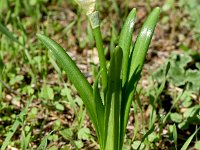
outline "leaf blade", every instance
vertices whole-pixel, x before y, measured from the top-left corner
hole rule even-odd
[[[198,128],[187,140],[182,147],[181,150],[187,150],[188,147],[194,137],[199,130],[200,128]]]
[[[115,49],[111,58],[110,69],[109,67],[108,90],[106,95],[105,114],[106,118],[105,119],[105,125],[106,129],[105,134],[106,138],[105,136],[106,143],[105,141],[105,149],[108,150],[113,149],[117,150],[119,149],[120,133],[120,122],[121,102],[121,98],[122,94],[121,81],[120,77],[121,77],[122,57],[123,55],[122,50],[118,45]],[[108,132],[109,130],[109,134]]]
[[[160,12],[160,8],[158,7],[157,7],[150,13],[142,27],[138,36],[135,43],[134,48],[131,54],[129,63],[130,67],[128,71],[128,81],[126,85],[125,91],[123,91],[125,99],[122,103],[122,113],[121,111],[122,116],[122,120],[121,124],[123,124],[121,128],[121,130],[123,133],[121,136],[121,141],[124,141],[122,140],[124,136],[127,123],[132,100],[133,100],[134,94],[140,75],[144,62],[146,54],[152,38],[154,31],[155,27],[157,23]]]
[[[135,72],[136,71],[140,72],[143,66],[147,51],[149,47],[154,31],[155,28],[157,23],[160,12],[160,8],[158,7],[151,12],[143,25],[137,38],[135,43],[133,53],[131,58],[130,66],[129,79],[129,81]]]
[[[96,111],[98,120],[98,129],[97,134],[99,134],[98,136],[100,139],[100,146],[103,147],[104,143],[104,138],[103,140],[105,128],[104,125],[104,118],[105,120],[104,114],[105,108],[102,102],[102,100],[99,92],[98,85],[99,82],[98,81],[100,77],[101,73],[101,71],[100,71],[94,83],[93,88],[93,92],[95,104]]]
[[[128,63],[130,52],[130,48],[132,40],[132,36],[134,29],[135,22],[136,18],[136,10],[134,7],[131,12],[129,14],[122,28],[122,30],[120,34],[119,41],[119,45],[122,49],[123,53],[122,72],[122,86],[124,86],[124,85],[127,80],[128,67]]]
[[[72,82],[83,100],[83,101],[94,124],[95,128],[97,128],[97,122],[96,113],[94,105],[93,96],[93,91],[91,86],[84,76],[78,68],[74,62],[61,46],[53,40],[46,36],[41,34],[37,34],[38,39],[47,47],[56,59],[58,63],[63,69],[66,73],[71,82]]]

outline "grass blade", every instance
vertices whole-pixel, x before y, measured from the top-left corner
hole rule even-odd
[[[47,146],[47,141],[49,137],[54,131],[55,130],[52,131],[46,136],[44,138],[37,149],[38,150],[46,150]]]
[[[141,145],[148,136],[153,132],[154,132],[155,126],[153,125],[145,134],[142,138],[141,142],[138,148],[136,149],[139,150],[140,150]]]
[[[187,150],[188,147],[192,140],[199,130],[200,128],[198,128],[187,140],[182,147],[181,150]]]
[[[17,43],[22,46],[23,46],[23,44],[19,42],[17,38],[15,38],[15,36],[10,32],[8,30],[0,21],[0,31],[5,35],[12,41]]]
[[[34,63],[32,58],[31,57],[31,56],[29,52],[25,47],[25,45],[24,45],[20,42],[19,41],[14,35],[15,34],[11,33],[0,21],[0,31],[5,35],[7,35],[5,36],[11,40],[11,41],[16,43],[20,45],[20,46],[24,48],[24,51],[27,58],[30,63],[31,67],[31,72],[30,72],[33,78],[33,80],[36,80],[34,73],[35,73],[34,67]]]
[[[7,134],[6,138],[3,143],[1,149],[1,150],[5,150],[9,143],[12,137],[16,131],[19,126],[21,122],[22,119],[23,121],[23,117],[27,114],[28,110],[28,108],[31,102],[32,102],[32,98],[31,98],[26,105],[26,106],[18,116],[11,128],[9,132]]]
[[[176,150],[177,150],[177,131],[176,124],[174,124],[173,127],[173,136],[175,147]]]
[[[5,64],[4,63],[2,59],[1,60],[1,55],[0,58],[0,80],[3,75],[3,72]]]
[[[27,137],[24,130],[24,128],[21,134],[21,149],[23,150],[27,150],[28,147],[30,142],[31,136],[31,132],[29,131],[27,135]]]

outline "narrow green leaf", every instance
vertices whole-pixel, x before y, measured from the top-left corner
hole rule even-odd
[[[145,148],[145,144],[143,143],[140,142],[142,141],[134,141],[133,144],[131,144],[132,149],[134,150],[139,149],[140,150],[144,150]]]
[[[149,47],[154,31],[155,27],[157,23],[160,12],[160,8],[158,7],[152,11],[143,25],[141,30],[138,36],[135,44],[134,47],[133,53],[131,59],[130,65],[129,80],[130,81],[133,75],[134,74],[140,72],[141,72],[143,66],[147,51]]]
[[[26,137],[24,129],[21,134],[21,149],[23,150],[27,150],[28,147],[30,142],[31,136],[31,132],[29,131]]]
[[[105,109],[103,105],[101,97],[99,92],[98,85],[98,81],[100,77],[101,71],[100,71],[94,83],[93,88],[93,92],[95,105],[98,121],[97,119],[98,123],[97,121],[98,125],[98,129],[97,134],[99,134],[98,136],[100,139],[99,140],[101,148],[104,144],[104,133],[105,129],[104,122],[104,111]]]
[[[122,117],[122,124],[124,124],[121,129],[124,132],[128,121],[129,113],[132,100],[133,100],[134,94],[138,80],[139,80],[140,75],[144,62],[148,48],[154,32],[155,27],[157,23],[160,12],[160,8],[158,7],[154,9],[150,14],[143,25],[141,30],[139,34],[135,43],[134,48],[131,54],[129,63],[130,67],[128,70],[129,73],[128,80],[127,84],[124,86],[126,86],[123,97],[125,97],[125,98],[122,102],[122,113],[121,111]],[[125,133],[123,134],[121,134],[121,141],[123,141],[123,138]]]
[[[25,132],[26,131],[22,130],[21,135],[21,149],[24,150],[25,150],[26,144],[26,137]]]
[[[170,62],[167,62],[167,63],[166,67],[164,71],[165,71],[165,74],[164,79],[161,84],[157,91],[157,97],[162,93],[165,87],[167,79],[167,75],[169,71],[170,67]]]
[[[176,124],[174,124],[173,127],[173,137],[176,150],[177,150],[177,133]]]
[[[199,130],[200,128],[198,128],[187,140],[182,147],[181,150],[187,150],[188,147],[192,140]]]
[[[183,94],[187,91],[184,90],[180,92],[179,91],[178,95],[174,101],[173,104],[167,114],[161,119],[161,123],[164,124],[165,124],[167,120],[171,113],[171,110],[176,106],[177,102],[181,99],[182,95],[185,95]]]
[[[41,142],[37,149],[38,150],[46,150],[47,146],[47,141],[49,137],[54,131],[55,130],[51,131],[52,132],[48,133],[48,136],[47,134]]]
[[[108,89],[106,97],[106,108],[105,112],[106,116],[105,121],[105,125],[106,129],[105,133],[106,137],[105,138],[106,142],[105,149],[108,150],[118,150],[119,148],[120,136],[120,121],[121,103],[122,93],[121,82],[121,78],[120,80],[121,75],[122,59],[123,55],[122,50],[118,45],[115,49],[111,58],[109,73],[108,80]]]
[[[5,35],[12,41],[18,44],[25,49],[24,50],[24,51],[27,58],[30,63],[32,68],[31,67],[31,72],[29,73],[34,74],[35,70],[34,69],[34,64],[32,60],[34,59],[31,58],[31,54],[30,56],[29,52],[21,42],[19,42],[19,40],[15,37],[13,33],[11,33],[0,21],[0,31]],[[33,77],[34,79],[34,76]]]
[[[110,48],[110,55],[111,57],[114,50],[116,45],[115,46],[117,39],[118,41],[118,37],[115,25],[114,21],[112,21],[111,30],[111,35],[110,46],[109,50]]]
[[[24,45],[18,41],[18,39],[6,28],[0,21],[0,31],[5,35],[12,41],[17,43],[22,46]]]
[[[155,128],[154,124],[145,134],[142,138],[141,142],[138,148],[136,149],[139,150],[142,145],[142,144],[147,137],[152,133],[153,133],[153,132]]]
[[[130,59],[129,82],[128,80],[126,91],[127,89],[127,92],[126,94],[129,96],[127,105],[125,110],[127,111],[125,119],[126,120],[125,123],[126,124],[128,117],[129,110],[134,93],[134,89],[136,88],[137,82],[139,79],[140,74],[143,66],[147,51],[154,32],[155,26],[156,26],[160,11],[160,8],[155,8],[150,14],[142,27],[142,28],[137,38],[132,55]]]
[[[165,73],[165,78],[166,78],[170,69],[171,63],[170,65],[170,61],[168,61],[166,66]]]
[[[134,29],[135,22],[136,18],[136,10],[134,7],[130,13],[129,13],[128,17],[127,17],[120,34],[119,41],[119,45],[122,49],[123,50],[123,54],[122,71],[122,85],[123,87],[126,81],[127,81],[128,65],[129,58],[130,52],[130,48],[132,41],[132,37]]]
[[[3,74],[3,71],[5,64],[4,65],[2,58],[1,60],[1,55],[0,58],[0,80]]]
[[[97,129],[97,120],[95,107],[93,99],[93,90],[91,86],[84,76],[78,68],[74,62],[61,46],[47,36],[41,34],[37,34],[38,39],[48,48],[55,58],[60,66],[64,69],[67,75],[70,80],[74,85],[80,95],[83,100],[84,103],[93,122],[96,129]]]

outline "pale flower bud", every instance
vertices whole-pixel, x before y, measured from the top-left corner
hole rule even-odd
[[[96,0],[76,0],[76,1],[80,6],[86,13],[88,15],[94,12],[95,10],[95,6]]]

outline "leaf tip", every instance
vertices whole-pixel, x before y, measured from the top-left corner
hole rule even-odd
[[[156,7],[154,10],[155,12],[160,13],[161,10],[160,7]]]

